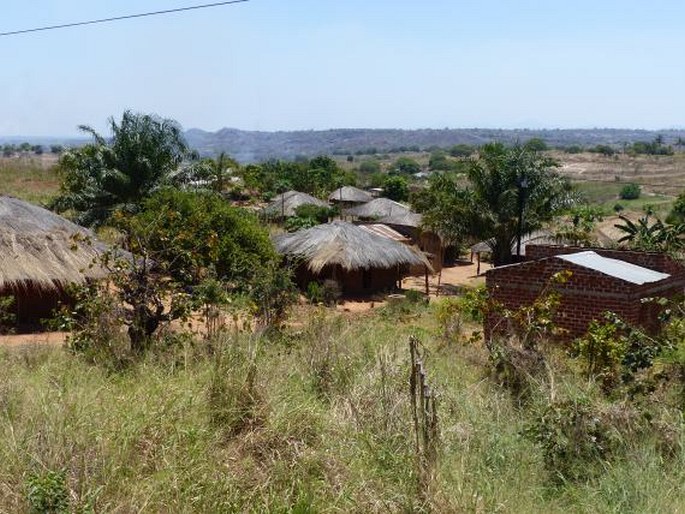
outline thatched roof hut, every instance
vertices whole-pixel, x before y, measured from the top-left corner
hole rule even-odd
[[[352,186],[344,186],[334,191],[329,195],[328,200],[333,203],[351,205],[363,204],[373,200],[373,196],[368,192]]]
[[[426,270],[432,271],[431,265],[424,255],[416,249],[388,238],[377,235],[352,224],[340,220],[292,233],[278,235],[273,239],[278,252],[295,260],[301,260],[297,275],[298,281],[305,286],[308,282],[326,279],[333,279],[339,282],[345,292],[369,292],[393,287],[402,276],[408,274],[410,266],[421,266]]]
[[[19,321],[46,314],[65,296],[65,288],[70,284],[82,284],[88,279],[103,276],[103,269],[93,265],[98,255],[105,251],[106,246],[96,240],[93,233],[45,209],[12,197],[0,196],[0,251],[2,255],[0,262],[0,295],[14,295]]]
[[[264,211],[267,216],[274,217],[284,216],[285,217],[295,216],[297,208],[303,205],[315,205],[321,207],[328,207],[327,203],[308,194],[296,191],[288,191],[274,197]]]
[[[346,214],[365,219],[379,220],[383,218],[398,216],[403,216],[411,212],[410,208],[402,204],[387,198],[378,198],[354,208],[347,210]]]

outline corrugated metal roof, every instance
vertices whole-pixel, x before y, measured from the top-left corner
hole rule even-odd
[[[382,224],[368,224],[366,225],[360,225],[360,229],[361,228],[371,233],[396,241],[401,242],[406,242],[410,240],[404,236],[386,225]]]
[[[593,251],[585,251],[577,253],[557,256],[555,257],[595,271],[638,285],[660,281],[670,277],[670,275],[646,268],[620,260],[604,257]]]

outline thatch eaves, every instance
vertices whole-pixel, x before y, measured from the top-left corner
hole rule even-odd
[[[101,277],[105,274],[102,269],[95,265],[97,259],[106,249],[105,245],[97,241],[93,233],[48,210],[12,197],[0,196],[0,289],[10,289],[34,287],[45,290],[57,290],[69,284],[82,284],[89,278]]]
[[[287,217],[296,215],[296,209],[303,205],[315,205],[321,207],[328,207],[327,203],[308,194],[296,191],[288,191],[274,197],[267,207],[263,210],[265,214],[272,217],[283,216]]]
[[[369,232],[355,225],[341,221],[336,221],[289,234],[280,234],[273,239],[278,252],[289,257],[302,259],[313,273],[320,273],[326,266],[337,265],[348,271],[379,268],[387,269],[403,265],[425,265],[432,272],[432,267],[427,259],[420,251],[401,243]]]
[[[330,193],[328,200],[334,203],[360,203],[358,204],[369,202],[373,200],[373,196],[368,192],[352,186],[344,186]]]

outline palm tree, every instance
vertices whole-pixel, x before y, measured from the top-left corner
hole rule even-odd
[[[99,225],[106,222],[115,210],[135,211],[141,201],[149,196],[156,189],[168,182],[171,176],[184,164],[195,159],[196,155],[188,147],[183,137],[181,127],[173,120],[163,119],[153,115],[139,114],[125,111],[119,124],[113,118],[109,120],[112,136],[109,141],[89,126],[78,127],[93,137],[93,142],[80,148],[68,151],[60,159],[60,168],[62,176],[61,193],[52,206],[59,211],[71,210],[75,212],[78,222],[87,225]]]
[[[494,265],[510,263],[514,259],[512,249],[521,237],[541,228],[545,222],[550,221],[563,210],[573,205],[576,199],[569,182],[553,171],[558,165],[554,160],[528,148],[517,145],[510,148],[497,143],[485,145],[481,150],[479,158],[472,162],[467,174],[473,191],[473,200],[470,232],[474,235],[490,241]]]
[[[623,215],[619,216],[623,223],[613,225],[626,234],[617,241],[620,243],[626,243],[628,247],[635,250],[648,251],[669,251],[682,249],[685,243],[682,237],[685,232],[685,225],[673,225],[665,224],[658,218],[651,225],[649,219],[649,213],[634,222]]]

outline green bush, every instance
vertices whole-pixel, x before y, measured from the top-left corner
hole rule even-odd
[[[641,194],[641,188],[638,184],[634,183],[631,183],[624,185],[619,194],[619,197],[624,200],[629,200],[638,199]]]
[[[51,471],[47,470],[39,474],[31,474],[27,479],[27,497],[30,514],[67,514],[70,512],[69,507],[69,495],[66,480],[66,473],[63,471]]]

